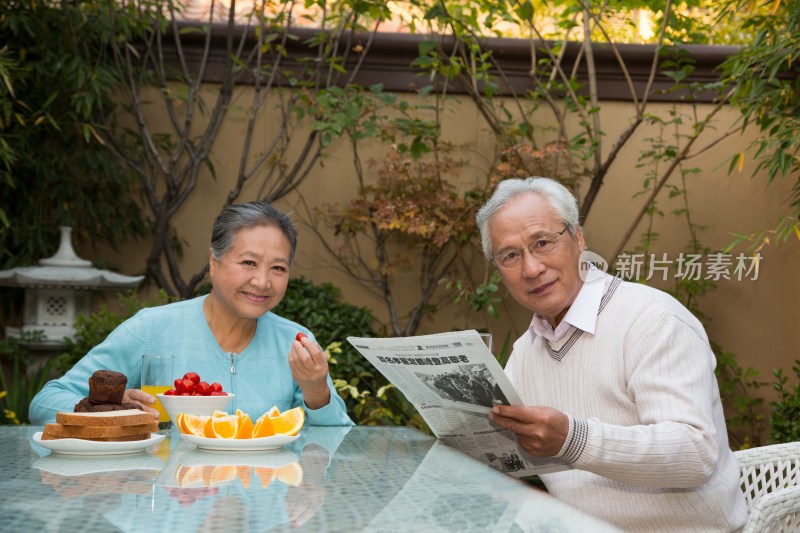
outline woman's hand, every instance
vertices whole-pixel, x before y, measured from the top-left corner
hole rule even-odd
[[[311,409],[318,409],[330,403],[330,390],[327,384],[328,368],[327,357],[319,345],[307,337],[298,335],[299,339],[294,340],[289,355],[289,363],[293,377],[300,387],[304,397],[305,404]]]
[[[152,405],[157,401],[155,397],[139,389],[126,389],[123,396],[122,403],[132,403],[141,405],[144,411],[153,414],[155,419],[158,420],[159,416],[159,412]]]

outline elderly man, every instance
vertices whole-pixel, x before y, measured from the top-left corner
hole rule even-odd
[[[552,495],[626,530],[636,532],[735,531],[743,526],[748,512],[739,485],[739,467],[729,447],[714,369],[715,361],[702,325],[687,309],[666,293],[592,270],[581,269],[581,254],[586,250],[576,200],[566,188],[548,177],[504,180],[477,215],[484,253],[494,263],[513,298],[534,314],[529,330],[515,342],[506,372],[526,406],[494,406],[491,420],[516,434],[521,450],[533,456],[557,456],[569,464],[572,470],[540,476]]]

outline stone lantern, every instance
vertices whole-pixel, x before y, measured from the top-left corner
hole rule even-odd
[[[54,256],[39,260],[39,266],[19,267],[0,271],[0,285],[25,288],[25,298],[22,328],[6,328],[6,336],[19,338],[23,332],[43,331],[44,339],[30,346],[45,349],[64,347],[64,338],[74,338],[74,326],[77,315],[90,311],[90,290],[120,290],[138,287],[145,276],[126,276],[93,267],[90,261],[79,258],[72,247],[71,239],[72,227],[60,227],[61,239],[59,248]]]

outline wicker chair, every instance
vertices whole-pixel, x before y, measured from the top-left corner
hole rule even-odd
[[[787,533],[800,531],[800,441],[754,448],[735,452],[741,471],[740,481],[749,509],[749,516],[742,533],[755,533],[776,532]]]

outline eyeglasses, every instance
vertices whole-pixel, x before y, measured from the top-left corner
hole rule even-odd
[[[540,236],[523,248],[507,250],[492,257],[490,261],[494,263],[497,268],[502,269],[508,269],[516,267],[522,263],[525,249],[531,255],[538,258],[543,257],[549,254],[555,249],[563,234],[569,228],[565,226],[562,231]]]

